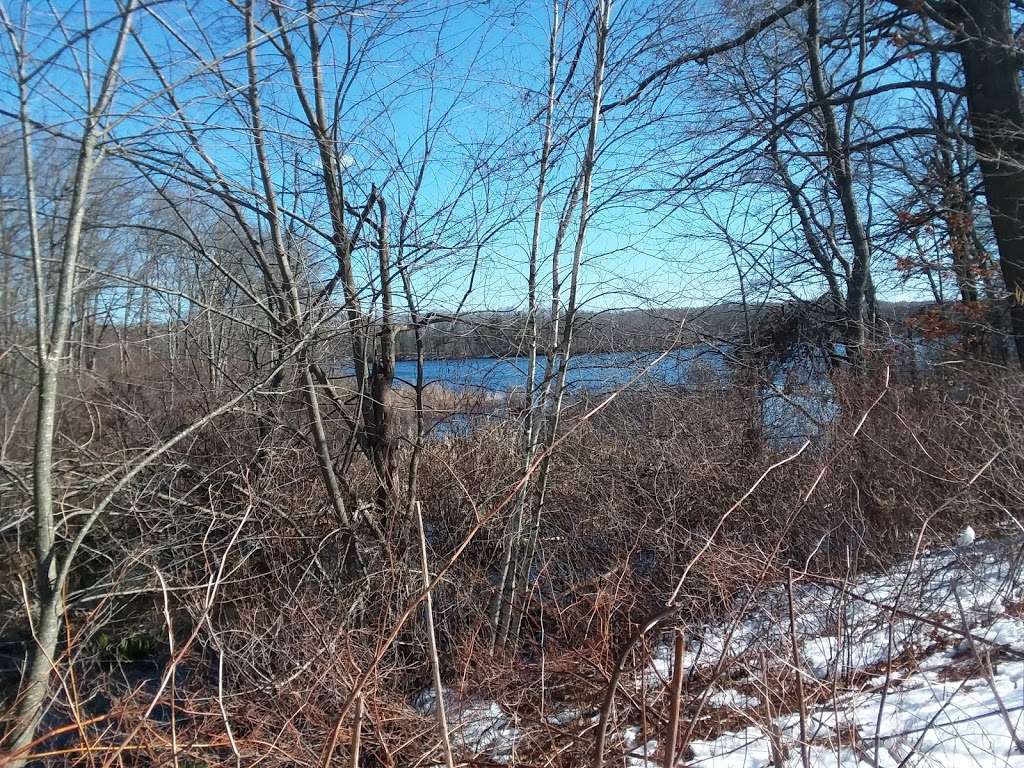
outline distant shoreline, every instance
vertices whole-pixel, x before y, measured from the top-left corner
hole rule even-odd
[[[710,344],[702,343],[694,343],[680,344],[673,347],[658,349],[579,351],[573,352],[573,357],[592,355],[656,355],[683,349],[692,349],[703,346],[713,349]],[[490,354],[492,355],[465,355],[445,357],[425,357],[423,362],[463,362],[469,360],[483,360],[506,361],[526,358],[527,354],[507,355]],[[400,355],[396,357],[396,362],[413,362],[417,360],[416,356]],[[538,352],[538,360],[543,360],[546,356]]]

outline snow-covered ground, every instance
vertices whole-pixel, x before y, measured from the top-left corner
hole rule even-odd
[[[693,731],[676,765],[697,768],[804,768],[917,768],[931,767],[1024,768],[1024,542],[1018,539],[999,543],[980,542],[926,554],[881,573],[833,583],[796,578],[792,591],[793,617],[789,613],[790,595],[783,584],[743,602],[749,607],[721,623],[690,630],[684,662],[687,675],[681,732]],[[672,674],[672,650],[668,644],[656,646],[646,665],[635,671],[632,707],[622,706],[605,765],[650,768],[664,765],[658,723],[668,708],[667,686]],[[466,698],[448,709],[456,747],[511,765],[536,762],[527,744],[537,731],[493,702]],[[547,712],[544,723],[562,730],[575,730],[577,743],[594,741],[595,707]],[[637,715],[639,700],[649,709],[645,718]],[[434,705],[429,695],[420,704],[425,711]]]

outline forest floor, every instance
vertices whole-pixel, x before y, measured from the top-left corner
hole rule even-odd
[[[1024,768],[1024,540],[1018,537],[922,552],[883,572],[834,581],[804,577],[763,591],[718,624],[689,628],[683,660],[687,674],[682,698],[681,739],[675,766],[718,768],[910,768],[929,766],[993,768]],[[529,720],[484,697],[445,695],[454,745],[461,755],[511,765],[562,764],[566,758],[577,765],[596,736],[599,700],[551,702]],[[623,679],[604,765],[645,768],[665,765],[662,742],[674,656],[671,640],[661,639]],[[432,689],[420,695],[417,706],[424,715],[435,709]]]

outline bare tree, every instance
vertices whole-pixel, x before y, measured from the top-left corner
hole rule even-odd
[[[1010,19],[1010,4],[1008,0],[971,0],[967,2],[942,4],[938,16],[940,22],[952,28],[954,42],[962,63],[969,117],[1000,257],[1000,265],[1008,296],[1011,323],[1019,362],[1024,367],[1024,214],[1021,209],[1024,198],[1024,99],[1019,78],[1018,47]]]
[[[75,297],[82,229],[90,191],[90,184],[99,161],[97,147],[105,129],[104,122],[120,80],[121,61],[139,3],[130,0],[119,13],[119,29],[96,92],[92,91],[91,70],[80,71],[89,101],[82,119],[61,252],[56,286],[48,285],[35,193],[36,184],[33,139],[35,128],[31,117],[30,96],[34,72],[24,30],[4,10],[2,19],[15,60],[20,109],[19,115],[31,258],[35,283],[36,347],[38,376],[33,468],[33,500],[35,515],[36,583],[38,607],[34,622],[36,644],[20,697],[17,726],[9,745],[16,754],[30,745],[45,707],[51,672],[54,664],[64,608],[63,581],[66,576],[58,546],[55,500],[54,450],[60,374],[67,361],[70,320]]]

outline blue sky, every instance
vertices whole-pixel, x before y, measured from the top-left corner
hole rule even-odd
[[[433,131],[431,157],[418,200],[416,221],[423,226],[419,242],[432,245],[416,283],[424,305],[448,309],[464,295],[480,231],[498,230],[482,247],[471,308],[522,308],[540,127],[529,120],[542,103],[549,15],[545,2],[490,2],[445,9],[436,4],[409,5],[384,36],[367,49],[363,70],[352,83],[340,130],[341,151],[352,157],[348,189],[357,206],[371,183],[383,184],[395,214],[408,200],[426,128]],[[683,306],[739,297],[731,253],[710,235],[715,228],[699,209],[722,212],[733,205],[734,195],[702,192],[698,201],[655,194],[695,152],[715,150],[714,142],[681,141],[673,131],[694,130],[705,118],[699,95],[690,101],[670,89],[656,105],[660,123],[645,127],[638,117],[611,115],[602,123],[602,152],[595,183],[595,210],[587,242],[584,286],[589,306]],[[138,16],[140,37],[162,67],[211,156],[240,187],[254,187],[252,146],[241,117],[225,104],[225,88],[245,81],[240,15],[222,4],[205,1],[181,4],[169,0]],[[295,198],[295,163],[311,172],[316,155],[294,118],[299,108],[277,53],[266,43],[259,50],[265,123],[285,202],[313,220],[324,215],[316,189]],[[127,83],[116,104],[130,113],[120,119],[114,134],[139,150],[185,142],[166,138],[170,110],[139,48],[131,45],[124,66]],[[33,115],[43,121],[62,124],[79,116],[83,83],[75,72],[76,59],[66,53],[50,64],[32,95]],[[552,174],[551,195],[546,210],[542,253],[549,254],[557,216],[582,149],[582,135],[576,134]],[[622,57],[645,32],[646,3],[617,2],[612,57]],[[576,78],[562,100],[563,125],[578,125],[585,112],[592,47],[585,43]],[[33,5],[31,49],[40,60],[59,45],[63,32],[48,9]],[[321,25],[329,54],[324,69],[329,83],[339,84],[345,56],[344,16]],[[177,30],[203,57],[234,50],[222,67],[228,86],[210,76],[194,77],[199,63],[166,28]],[[611,96],[630,88],[630,62],[616,62],[609,73]],[[82,3],[57,4],[67,30],[82,27]],[[92,54],[99,62],[109,49],[112,26],[93,37]],[[565,27],[568,48],[579,38],[581,16],[573,15]],[[94,20],[110,15],[116,6],[106,0],[88,6]],[[354,22],[363,41],[381,19],[367,16]],[[763,215],[767,199],[743,202],[754,216]],[[891,298],[917,297],[919,289],[888,289]],[[3,88],[4,108],[12,107],[10,84]],[[563,264],[571,258],[571,239],[562,255]],[[549,278],[541,275],[542,299]],[[446,226],[429,223],[440,214]],[[713,12],[710,2],[694,6]]]

